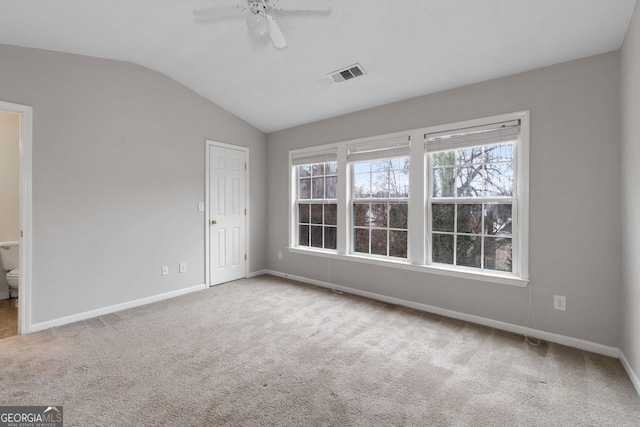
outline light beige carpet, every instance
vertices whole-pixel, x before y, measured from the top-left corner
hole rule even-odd
[[[640,426],[640,400],[618,360],[553,344],[530,346],[523,337],[383,303],[268,276],[228,284],[165,301],[37,333],[0,340],[0,405],[64,405],[65,426],[333,425],[390,426],[398,425],[475,426]]]

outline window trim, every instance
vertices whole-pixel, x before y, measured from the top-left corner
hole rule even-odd
[[[436,265],[445,268],[461,269],[456,260],[457,253],[454,248],[454,258],[452,265],[433,262],[432,241],[434,234],[432,221],[434,204],[451,204],[456,207],[462,204],[498,204],[508,202],[512,207],[512,230],[509,237],[517,250],[512,250],[512,275],[520,278],[520,255],[517,249],[517,243],[521,237],[518,231],[519,222],[518,209],[518,197],[520,193],[518,186],[518,174],[520,170],[517,162],[519,154],[519,142],[521,138],[521,120],[510,120],[506,122],[487,122],[479,126],[465,126],[461,128],[450,128],[446,131],[425,134],[425,150],[427,157],[427,167],[426,176],[428,184],[425,203],[425,212],[427,221],[426,258],[426,265]],[[430,145],[432,138],[444,135],[466,135],[470,132],[500,129],[506,125],[509,133],[519,141],[512,148],[512,163],[513,171],[512,188],[513,192],[511,196],[493,196],[461,197],[456,194],[452,196],[433,196],[433,155],[440,152],[453,152],[473,147],[485,147],[509,141],[511,137],[507,138],[502,141],[496,140],[500,135],[491,138],[481,135],[471,136],[471,142],[465,136],[461,136],[463,142],[454,137],[452,141],[435,141]],[[482,232],[477,236],[474,232],[472,235],[481,238],[482,252],[483,254],[486,238],[490,237]],[[480,259],[481,265],[478,269],[482,271],[495,271],[484,266],[485,256]],[[453,235],[455,239],[467,233],[459,233],[456,228],[456,220],[453,233],[444,233]],[[481,165],[486,165],[483,159]],[[436,232],[436,234],[442,235],[443,233]]]
[[[388,206],[392,204],[402,204],[407,205],[407,212],[408,214],[409,199],[410,195],[405,197],[393,197],[389,194],[385,197],[365,197],[357,198],[353,193],[356,177],[355,164],[360,163],[372,163],[376,161],[387,161],[402,158],[410,158],[409,147],[409,140],[407,137],[405,147],[393,147],[389,149],[385,149],[372,151],[367,151],[367,153],[375,153],[364,158],[356,157],[358,158],[351,157],[348,162],[349,180],[350,199],[348,201],[348,207],[350,215],[349,228],[349,233],[351,244],[349,248],[350,254],[383,259],[396,259],[400,260],[409,259],[409,245],[407,245],[407,257],[399,257],[389,254],[389,236],[391,231],[402,231],[406,232],[408,238],[408,222],[406,229],[395,228],[390,226],[390,216],[387,217],[387,227],[374,227],[370,225],[367,227],[356,225],[354,216],[356,204],[384,204]],[[385,230],[387,234],[387,255],[359,252],[355,250],[355,236],[358,229],[362,230],[365,229],[369,230],[369,236],[371,236],[372,230]],[[369,241],[369,251],[371,251],[371,238]],[[373,172],[370,168],[369,173],[371,179]],[[395,169],[391,169],[386,172],[395,171]]]
[[[529,142],[530,133],[529,110],[420,128],[299,149],[289,151],[289,221],[288,252],[293,253],[364,263],[484,282],[522,287],[526,287],[529,282]],[[428,263],[431,257],[428,249],[431,245],[427,209],[429,198],[430,179],[428,172],[425,136],[429,134],[502,122],[520,119],[520,138],[514,149],[514,186],[517,196],[514,202],[514,216],[518,214],[518,223],[513,232],[515,243],[513,250],[517,252],[518,274]],[[408,203],[409,233],[408,260],[391,257],[378,257],[350,252],[352,242],[350,206],[352,201],[351,190],[350,164],[348,160],[348,149],[361,146],[374,145],[406,137],[410,138],[410,175],[411,195]],[[337,151],[338,174],[337,203],[338,207],[337,230],[337,251],[328,251],[323,249],[297,246],[296,217],[296,169],[293,164],[293,155],[297,158],[306,153],[322,152]]]
[[[292,182],[290,198],[292,198],[292,212],[289,213],[290,227],[290,241],[288,245],[298,247],[307,247],[299,245],[299,238],[298,231],[301,224],[298,211],[299,204],[313,205],[322,205],[333,204],[338,205],[338,194],[336,194],[336,199],[326,199],[328,198],[316,199],[312,198],[306,199],[300,198],[299,189],[298,185],[301,179],[298,166],[309,164],[325,163],[330,162],[337,162],[336,158],[337,154],[335,149],[324,149],[320,150],[298,151],[290,153],[289,159]],[[311,233],[309,239],[309,248],[326,251],[335,252],[338,249],[329,249],[311,246]],[[324,236],[326,224],[320,225],[323,229],[323,246],[324,244]],[[336,228],[336,237],[338,234],[338,224],[329,226]],[[324,174],[323,178],[334,175],[328,175]],[[310,222],[309,227],[314,226]],[[313,187],[309,187],[311,192]],[[302,161],[308,159],[308,162]]]

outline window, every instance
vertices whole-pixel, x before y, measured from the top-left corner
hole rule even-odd
[[[298,246],[335,250],[337,246],[337,164],[336,160],[318,162],[319,158],[330,160],[336,156],[328,154],[328,155],[300,157],[295,161],[300,164],[296,166],[297,186],[297,224]]]
[[[446,125],[417,129],[290,152],[290,251],[444,275],[522,286],[528,282],[528,147],[529,115],[526,111]]]
[[[513,272],[514,208],[515,203],[514,154],[519,134],[519,121],[513,121],[483,127],[438,133],[426,136],[430,180],[431,184],[428,206],[430,213],[431,251],[431,262],[487,270]]]
[[[397,138],[374,141],[349,147],[347,156],[351,173],[351,252],[376,256],[404,258],[408,258],[408,211],[409,189],[409,154],[410,142],[408,137],[397,137]]]
[[[353,211],[353,251],[359,253],[396,257],[407,258],[408,218],[409,176],[409,156],[397,158],[353,163],[352,167],[353,173],[353,199],[352,203]]]

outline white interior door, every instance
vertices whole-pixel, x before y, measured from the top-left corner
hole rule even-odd
[[[209,222],[210,286],[246,277],[246,151],[239,150],[212,145],[209,150]]]

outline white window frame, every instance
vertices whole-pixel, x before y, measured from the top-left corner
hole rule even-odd
[[[523,287],[529,283],[529,244],[529,110],[428,127],[290,151],[289,156],[289,251],[294,253],[325,257],[403,269],[479,281]],[[511,121],[520,120],[520,137],[514,148],[514,192],[517,196],[513,206],[514,225],[513,230],[514,273],[430,263],[431,255],[430,213],[427,208],[430,195],[431,182],[424,139],[429,134]],[[348,154],[355,147],[368,146],[382,146],[386,143],[393,144],[399,137],[410,140],[410,195],[408,205],[408,259],[377,256],[352,252],[351,190],[353,185]],[[296,194],[297,188],[297,170],[292,159],[307,155],[312,156],[314,152],[337,152],[338,171],[337,206],[337,251],[308,247],[298,247]]]
[[[432,176],[429,161],[427,161],[426,175],[427,185],[425,209],[427,230],[426,247],[426,264],[432,268],[455,272],[462,274],[468,272],[474,274],[488,274],[499,277],[506,277],[527,282],[529,278],[528,265],[528,219],[529,209],[528,205],[529,193],[529,111],[514,113],[460,122],[440,126],[436,126],[425,129],[425,140],[427,134],[431,134],[469,128],[474,128],[517,120],[519,124],[519,137],[513,148],[514,185],[513,190],[514,196],[508,200],[513,200],[513,209],[512,213],[513,221],[512,233],[513,249],[513,273],[488,270],[480,270],[475,268],[431,263],[431,224]],[[451,201],[458,202],[482,203],[485,198],[479,200],[460,198],[452,198]],[[497,197],[494,201],[500,201]]]
[[[349,246],[347,251],[352,255],[375,259],[376,258],[384,260],[389,259],[405,262],[408,258],[394,257],[390,255],[385,255],[369,254],[355,251],[355,221],[353,208],[355,203],[374,203],[387,204],[395,202],[408,204],[408,198],[394,198],[390,197],[382,198],[362,198],[356,199],[352,191],[354,187],[354,164],[360,162],[368,162],[378,160],[386,160],[401,157],[405,157],[410,155],[410,137],[406,134],[387,135],[382,138],[371,138],[364,141],[356,142],[345,144],[348,173],[348,179],[347,183],[349,192],[348,205],[348,213],[347,224],[350,229],[348,237]],[[390,227],[386,227],[387,233],[390,231]]]
[[[289,156],[290,182],[290,199],[291,203],[289,215],[290,230],[289,231],[289,248],[293,247],[304,250],[310,250],[331,253],[337,253],[337,249],[328,249],[311,246],[311,240],[309,246],[299,246],[299,203],[308,204],[318,204],[322,205],[331,204],[338,204],[339,194],[337,194],[337,199],[299,199],[299,183],[300,179],[298,166],[302,165],[331,162],[335,160],[337,149],[333,147],[321,147],[320,149],[316,148],[292,151]],[[325,225],[322,223],[323,233],[323,243],[324,241],[324,231]],[[337,234],[338,224],[336,224],[336,232]],[[336,181],[340,182],[339,175]],[[308,238],[311,239],[311,234]]]
[[[309,190],[311,193],[311,197],[307,199],[300,198],[300,191],[299,184],[301,180],[306,178],[299,175],[300,169],[299,167],[296,168],[296,180],[298,185],[296,197],[296,232],[299,233],[301,226],[305,225],[309,227],[309,245],[300,245],[299,240],[301,235],[298,235],[297,245],[301,247],[308,247],[316,249],[321,249],[320,247],[312,246],[312,227],[322,227],[322,250],[335,251],[337,249],[325,248],[326,228],[332,228],[336,229],[336,238],[337,236],[337,223],[334,225],[329,225],[324,223],[325,217],[324,213],[326,205],[337,205],[337,194],[335,198],[326,198],[326,193],[324,198],[313,198],[313,179],[318,177],[312,173],[309,177],[311,184]],[[300,205],[308,205],[310,220],[312,216],[312,205],[317,205],[322,206],[323,212],[322,216],[323,220],[322,224],[315,224],[310,221],[307,223],[302,222],[300,216]],[[316,162],[304,164],[306,165],[325,164],[329,162]],[[325,170],[324,174],[320,176],[325,179],[333,175],[327,175]],[[310,169],[313,171],[313,167]]]
[[[387,223],[385,227],[361,226],[356,225],[354,215],[355,206],[359,204],[365,204],[369,205],[376,204],[381,204],[389,206],[393,204],[406,205],[408,211],[408,205],[409,197],[392,197],[390,196],[377,198],[377,197],[356,198],[352,191],[351,197],[349,201],[350,219],[349,223],[351,240],[350,253],[357,255],[368,256],[384,259],[389,258],[401,260],[408,259],[409,255],[405,258],[401,257],[395,257],[389,253],[390,238],[389,238],[391,231],[399,231],[406,232],[408,238],[408,226],[406,230],[390,227],[390,209],[387,210]],[[388,255],[375,254],[371,253],[371,237],[373,230],[384,230],[387,235],[387,251]],[[353,190],[355,182],[355,163],[363,162],[388,161],[395,159],[409,157],[408,151],[406,155],[391,155],[387,157],[381,157],[377,156],[368,160],[350,161],[349,166],[350,176],[351,180],[349,189]],[[355,251],[355,236],[356,230],[363,230],[365,229],[369,230],[369,253],[359,252]],[[407,255],[409,251],[409,246],[407,246]],[[374,174],[370,169],[369,174]]]

